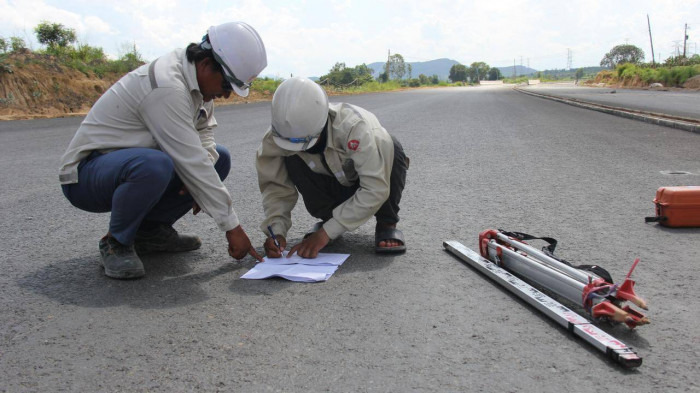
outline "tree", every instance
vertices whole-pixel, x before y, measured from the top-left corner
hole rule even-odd
[[[645,56],[644,50],[636,46],[627,44],[622,45],[618,45],[611,49],[603,58],[600,63],[601,67],[615,68],[616,65],[624,63],[628,63],[637,64],[641,63]]]
[[[321,80],[327,81],[329,83],[335,85],[345,85],[350,83],[354,81],[354,76],[351,69],[347,68],[344,62],[337,62],[331,69],[328,74],[321,77]]]
[[[337,62],[331,69],[328,74],[321,77],[322,81],[338,86],[341,85],[348,85],[354,83],[360,85],[372,81],[372,74],[374,71],[364,63],[353,68],[346,67],[345,63],[341,62]]]
[[[372,74],[374,73],[374,69],[371,68],[364,63],[353,68],[357,78],[361,84],[367,83],[373,80]]]
[[[424,74],[419,74],[418,78],[421,85],[427,85],[431,82],[430,81],[429,77]]]
[[[387,74],[390,79],[395,79],[402,80],[406,72],[406,65],[403,56],[397,53],[398,54],[391,55],[387,64],[388,68]]]
[[[27,48],[26,47],[25,41],[21,37],[13,36],[10,39],[11,52],[16,53],[20,52],[24,52]]]
[[[408,78],[409,80],[413,79],[412,76],[412,65],[410,64],[407,65],[408,71]]]
[[[477,82],[485,79],[488,77],[488,73],[490,69],[489,65],[483,62],[475,62],[471,64],[471,65],[468,71],[468,75],[471,82]]]
[[[577,83],[583,76],[584,74],[584,72],[583,68],[578,68],[575,74],[575,79]]]
[[[6,53],[9,47],[10,47],[10,43],[3,37],[0,37],[0,52],[5,53]]]
[[[43,21],[34,28],[38,41],[42,44],[47,45],[49,50],[54,52],[59,48],[63,48],[76,41],[76,34],[74,29],[68,28],[61,24],[57,23],[51,23],[47,21]]]
[[[494,67],[490,69],[488,73],[488,80],[492,80],[493,81],[502,79],[502,75],[500,69],[496,67]]]
[[[135,42],[133,44],[128,42],[123,42],[119,50],[119,60],[128,68],[132,70],[144,64],[145,62],[140,52],[137,50]]]
[[[454,64],[450,69],[449,75],[449,79],[453,82],[455,82],[462,81],[462,82],[466,81],[468,72],[466,66],[465,66],[461,64]]]

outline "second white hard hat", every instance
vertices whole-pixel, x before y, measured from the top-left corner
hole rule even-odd
[[[211,26],[208,31],[209,40],[216,60],[223,68],[226,80],[230,82],[235,92],[242,97],[248,97],[250,84],[267,65],[266,51],[262,40],[255,29],[243,22],[231,22],[215,26]]]
[[[309,149],[316,143],[328,118],[328,111],[329,107],[328,98],[324,90],[316,83],[308,78],[298,77],[293,77],[280,84],[273,95],[272,106],[272,129],[274,142],[281,148],[292,151],[300,151]]]

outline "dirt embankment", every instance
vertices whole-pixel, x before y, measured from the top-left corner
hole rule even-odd
[[[61,64],[52,56],[33,53],[12,54],[0,62],[0,120],[8,120],[85,115],[96,100],[114,83],[124,75],[108,73],[100,77],[91,72],[84,73]],[[272,93],[252,91],[246,99],[233,95],[227,100],[217,100],[217,105],[271,100]]]
[[[117,75],[105,75],[101,78],[93,74],[86,74],[59,64],[53,56],[30,53],[14,54],[0,63],[0,119],[13,119],[39,117],[52,117],[83,113],[87,112],[94,101],[113,83],[121,76]]]

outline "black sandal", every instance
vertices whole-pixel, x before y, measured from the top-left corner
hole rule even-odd
[[[403,234],[401,230],[394,228],[378,228],[375,232],[375,253],[401,253],[406,251],[406,248]],[[380,247],[378,243],[389,240],[397,240],[403,243],[399,246],[391,247]]]

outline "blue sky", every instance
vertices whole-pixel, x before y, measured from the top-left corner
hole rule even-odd
[[[20,36],[35,50],[41,47],[36,41],[33,28],[43,20],[61,23],[76,30],[80,42],[101,47],[111,56],[117,57],[134,44],[145,59],[151,60],[174,48],[181,48],[192,42],[198,42],[209,26],[235,20],[246,21],[258,30],[268,50],[268,66],[263,75],[286,78],[291,75],[318,76],[326,73],[338,61],[350,66],[386,60],[387,52],[402,54],[407,61],[423,61],[441,58],[450,58],[465,64],[482,60],[492,66],[512,66],[514,62],[540,70],[567,67],[567,52],[571,51],[573,68],[598,65],[603,55],[615,45],[627,43],[642,47],[650,62],[651,56],[646,15],[650,15],[656,58],[666,58],[673,52],[678,41],[682,45],[684,23],[690,26],[689,53],[695,53],[700,42],[700,1],[655,0],[623,1],[583,1],[525,0],[500,1],[324,0],[291,1],[263,0],[221,1],[141,0],[103,1],[99,0],[0,0],[0,37]]]

